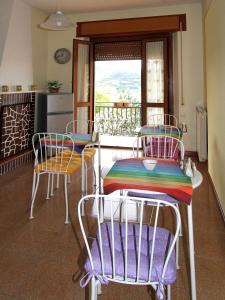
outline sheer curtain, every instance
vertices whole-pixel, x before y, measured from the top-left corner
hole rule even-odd
[[[87,45],[79,45],[78,52],[78,71],[79,69],[78,76],[78,102],[86,102],[88,101],[89,93],[89,46]]]
[[[150,42],[146,43],[146,48],[147,70],[147,103],[164,103],[164,61],[163,44],[162,40],[157,42]],[[164,114],[164,109],[161,107],[147,107],[147,120],[152,120],[151,116],[157,114]]]
[[[164,68],[163,47],[163,43],[164,42],[161,41],[157,42],[150,42],[146,44],[146,48],[147,68],[147,102],[150,103],[163,103],[164,101]]]
[[[89,100],[89,46],[87,45],[79,45],[78,52],[78,85],[77,96],[78,102],[88,102]],[[82,130],[83,131],[85,126],[86,127],[87,127],[88,113],[88,108],[86,107],[79,107],[78,109],[77,120],[78,118],[77,127],[78,132]],[[85,128],[85,130],[88,130],[88,128]]]

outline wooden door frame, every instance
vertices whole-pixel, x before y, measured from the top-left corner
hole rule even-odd
[[[106,37],[95,37],[90,39],[92,47],[92,81],[90,84],[92,92],[90,90],[92,97],[92,118],[94,118],[94,104],[95,106],[94,99],[94,48],[95,44],[99,43],[103,43],[133,41],[139,41],[143,43],[145,40],[160,41],[165,41],[166,45],[164,48],[164,55],[165,59],[164,68],[168,76],[165,79],[166,73],[164,76],[164,93],[166,90],[167,97],[167,101],[166,105],[167,105],[165,113],[174,114],[173,87],[173,44],[172,33],[153,33],[151,34],[145,34],[137,36],[122,36],[114,37],[116,36]],[[146,73],[144,73],[144,68],[146,71],[146,66],[143,65],[146,64],[146,55],[143,54],[143,51],[147,52],[146,51],[145,47],[142,47],[142,53],[141,76],[141,104],[142,116],[141,120],[142,124],[140,125],[145,125],[146,116],[147,114],[146,107],[147,106],[143,107],[143,98],[147,96],[146,85],[144,82],[146,79]],[[151,105],[152,107],[155,105]],[[145,62],[142,61],[145,60]]]
[[[72,81],[72,91],[74,95],[74,120],[77,120],[77,111],[78,107],[88,107],[89,109],[88,114],[89,116],[88,118],[91,122],[93,119],[93,105],[94,105],[93,101],[94,97],[93,98],[94,86],[93,88],[94,78],[93,62],[94,60],[93,43],[84,40],[74,39],[73,42],[73,60]],[[78,93],[78,58],[78,50],[79,44],[84,45],[89,45],[89,100],[88,102],[84,101],[78,102],[78,97],[77,99]]]

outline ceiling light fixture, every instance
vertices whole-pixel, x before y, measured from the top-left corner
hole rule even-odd
[[[40,27],[44,29],[51,30],[66,30],[70,29],[75,26],[74,25],[67,16],[66,16],[59,10],[54,13],[50,14],[50,15],[44,23],[40,24]]]

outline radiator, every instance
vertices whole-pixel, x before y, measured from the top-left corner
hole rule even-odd
[[[205,109],[203,107],[199,106],[197,107],[196,108],[196,127],[197,145],[197,150],[199,161],[206,161],[207,159],[207,113]]]

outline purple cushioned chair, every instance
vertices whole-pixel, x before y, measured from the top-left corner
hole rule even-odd
[[[165,299],[165,287],[167,291],[167,299],[170,299],[170,285],[175,283],[176,279],[176,263],[174,246],[178,237],[180,224],[180,216],[179,211],[173,203],[158,199],[149,199],[137,197],[94,195],[88,195],[80,200],[78,206],[78,216],[88,255],[85,265],[86,274],[82,279],[80,284],[84,288],[91,280],[91,300],[96,300],[98,295],[101,291],[101,284],[106,284],[110,281],[121,283],[136,285],[150,285],[155,289],[158,299]],[[101,198],[105,199],[111,210],[109,220],[103,220],[99,214],[93,218],[96,223],[96,235],[90,247],[87,237],[88,235],[83,224],[84,219],[81,216],[81,208],[83,204],[88,204],[85,210],[87,214],[91,207],[90,202],[91,200],[96,207],[98,212]],[[173,216],[176,220],[176,227],[173,233],[164,228],[159,226],[159,222],[161,213],[165,213],[165,207],[172,208],[176,214],[167,214],[171,217]],[[131,208],[131,204],[138,204],[140,207],[140,217],[138,222],[131,222],[128,217],[128,212]],[[154,206],[153,226],[144,223],[149,210],[149,206]],[[124,215],[123,222],[115,218],[116,213],[122,206]]]

